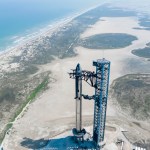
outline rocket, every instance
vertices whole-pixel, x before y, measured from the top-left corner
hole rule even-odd
[[[75,77],[75,91],[76,107],[76,129],[78,133],[80,133],[82,129],[82,70],[80,66],[80,64],[77,64],[75,71],[76,76]]]

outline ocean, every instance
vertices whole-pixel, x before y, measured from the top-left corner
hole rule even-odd
[[[0,3],[0,51],[3,51],[12,46],[27,38],[28,38],[34,34],[38,33],[39,30],[42,29],[47,26],[50,25],[54,26],[56,22],[70,16],[72,16],[77,13],[99,4],[103,1],[99,0],[48,0],[1,0]]]

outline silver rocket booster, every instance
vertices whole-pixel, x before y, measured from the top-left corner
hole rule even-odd
[[[81,64],[77,64],[76,68],[76,72],[75,85],[75,91],[76,107],[76,128],[77,132],[81,132],[82,128],[82,71],[80,65]]]

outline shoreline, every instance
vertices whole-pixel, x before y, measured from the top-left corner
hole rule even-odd
[[[20,48],[29,43],[31,43],[35,41],[37,39],[41,37],[47,36],[49,33],[49,36],[60,28],[62,28],[62,27],[70,22],[77,17],[78,17],[89,11],[90,11],[108,2],[104,2],[101,4],[99,4],[86,9],[82,10],[78,12],[76,12],[70,15],[68,15],[65,17],[58,19],[55,20],[57,21],[51,21],[53,22],[49,23],[44,27],[37,29],[37,30],[27,34],[28,35],[24,35],[19,38],[17,42],[15,42],[16,40],[14,41],[16,44],[11,46],[7,46],[7,48],[6,48],[1,51],[0,52],[0,57],[1,57],[6,54],[10,52],[10,51],[14,51],[15,49]],[[16,36],[12,36],[15,37],[20,36],[18,35],[14,35]],[[24,38],[21,40],[19,39]]]
[[[57,19],[54,20],[56,21],[52,21],[49,23],[41,26],[47,26],[41,28],[37,27],[36,31],[31,32],[26,34],[24,33],[20,35],[15,35],[11,38],[21,36],[20,38],[14,41],[17,44],[10,46],[8,44],[7,48],[5,48],[1,51],[0,52],[0,58],[4,55],[10,52],[11,50],[12,52],[16,49],[24,46],[25,45],[34,41],[40,37],[43,37],[47,35],[47,34],[51,34],[50,35],[66,24],[70,22],[77,17],[81,16],[81,15],[98,7],[107,3],[108,3],[109,7],[111,8],[115,7],[118,8],[122,8],[122,10],[126,11],[126,6],[118,5],[113,4],[110,0],[105,1],[107,2],[101,2],[101,3],[86,9],[82,10],[78,12],[75,12],[70,15],[68,15],[64,17]],[[130,11],[132,10],[136,12],[138,14],[140,10],[133,10],[134,9],[132,8],[128,8],[129,12]],[[140,17],[141,14],[142,16],[146,14],[146,12],[143,11],[138,17]],[[150,15],[150,11],[149,14],[147,11],[147,15],[148,14]],[[19,39],[24,38],[21,40]],[[39,32],[41,33],[38,33]]]

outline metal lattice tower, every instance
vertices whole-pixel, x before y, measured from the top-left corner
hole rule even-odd
[[[110,66],[110,62],[104,59],[101,59],[93,62],[93,66],[96,66],[96,76],[95,91],[95,95],[94,116],[93,133],[93,140],[96,142],[97,146],[100,145],[98,144],[104,140],[105,127],[106,117],[107,102],[108,92],[109,82]]]
[[[103,58],[104,59],[98,59],[97,61],[93,61],[93,66],[97,67],[96,68],[96,73],[94,72],[85,70],[81,70],[81,68],[79,64],[77,66],[75,70],[74,68],[72,73],[69,73],[70,77],[70,78],[75,79],[76,95],[75,100],[76,98],[76,128],[74,129],[73,130],[74,135],[79,139],[81,139],[77,137],[83,137],[86,132],[85,130],[81,128],[82,126],[82,95],[84,99],[90,100],[94,99],[94,112],[93,131],[93,137],[94,149],[98,150],[102,148],[102,146],[104,139],[105,128],[106,118],[107,101],[108,95],[109,80],[110,70],[110,62]],[[92,96],[82,94],[82,80],[86,81],[89,85],[95,88],[95,94]]]

